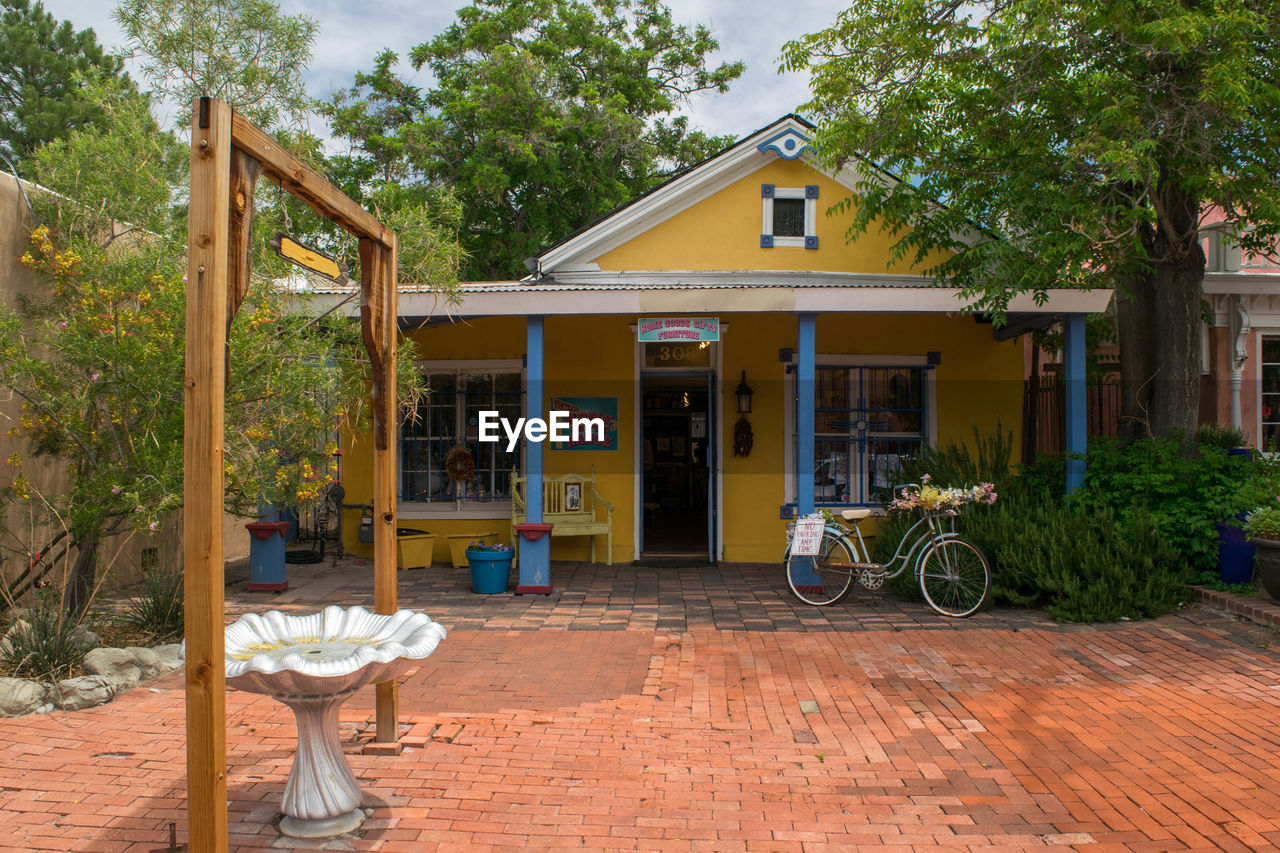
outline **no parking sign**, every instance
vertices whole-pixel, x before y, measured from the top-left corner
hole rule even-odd
[[[795,522],[792,535],[791,554],[797,556],[816,556],[820,554],[822,537],[825,521],[821,515],[811,515],[800,518]]]

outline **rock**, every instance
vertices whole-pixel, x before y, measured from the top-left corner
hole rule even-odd
[[[126,647],[125,651],[129,652],[133,656],[135,664],[139,671],[141,681],[145,682],[153,680],[162,674],[161,662],[157,653],[149,648],[137,647]]]
[[[113,693],[137,687],[141,680],[141,673],[133,654],[125,649],[111,648],[97,648],[90,651],[85,655],[82,665],[85,672],[91,676],[100,676],[109,680],[114,686]]]
[[[176,643],[158,646],[153,649],[160,661],[162,674],[181,668],[184,664],[182,655],[183,647],[181,643]]]
[[[88,675],[75,678],[62,680],[52,685],[51,698],[55,706],[68,711],[78,710],[103,704],[111,699],[117,691],[109,678],[98,675]]]
[[[95,649],[101,646],[101,640],[98,634],[84,627],[80,627],[73,630],[73,635],[78,642],[84,647],[90,649]]]
[[[21,716],[36,711],[44,701],[45,695],[44,685],[38,682],[22,679],[0,677],[0,716],[7,717]]]

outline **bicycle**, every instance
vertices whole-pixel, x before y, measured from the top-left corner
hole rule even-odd
[[[990,590],[989,562],[979,548],[956,533],[954,523],[962,505],[977,501],[991,503],[996,499],[989,483],[968,489],[939,490],[928,485],[910,484],[893,488],[903,496],[892,504],[897,509],[923,509],[923,516],[904,533],[892,558],[884,564],[871,561],[858,524],[873,513],[870,509],[843,510],[840,517],[852,524],[852,530],[833,517],[825,518],[819,553],[815,556],[793,555],[790,527],[785,557],[787,578],[792,592],[803,602],[820,607],[836,603],[848,594],[855,577],[867,590],[876,590],[887,580],[896,578],[911,564],[926,601],[939,614],[954,617],[967,617],[982,607]]]

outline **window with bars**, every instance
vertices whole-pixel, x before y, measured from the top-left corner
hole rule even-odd
[[[1280,336],[1263,336],[1261,340],[1261,379],[1259,408],[1261,424],[1261,439],[1259,446],[1269,451],[1275,448],[1280,448]]]
[[[401,500],[418,502],[488,501],[509,499],[511,471],[520,469],[522,461],[522,441],[508,454],[506,438],[496,442],[479,442],[479,412],[490,409],[513,424],[523,411],[522,377],[519,372],[452,372],[428,372],[429,394],[419,405],[414,418],[403,426],[401,444]],[[475,474],[465,482],[454,482],[444,470],[445,457],[452,448],[460,445],[468,449],[475,464]]]
[[[926,439],[926,367],[920,366],[819,366],[815,374],[815,502],[819,505],[880,505],[888,499],[893,486],[899,484],[902,460],[917,452]]]

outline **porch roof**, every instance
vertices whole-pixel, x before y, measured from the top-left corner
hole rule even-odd
[[[929,277],[819,272],[742,270],[738,271],[648,271],[559,273],[554,279],[460,283],[458,293],[460,304],[451,307],[437,292],[402,283],[399,298],[399,316],[404,319],[456,316],[510,316],[619,314],[783,311],[799,313],[946,313],[963,311],[973,302],[962,299],[960,289],[938,286]],[[1040,304],[1031,293],[1012,298],[1008,310],[1011,315],[1093,313],[1105,311],[1113,292],[1108,289],[1053,289]],[[312,288],[317,307],[326,311],[349,299],[353,292],[349,286],[333,285]],[[342,307],[352,314],[358,310],[358,303],[353,298]]]

